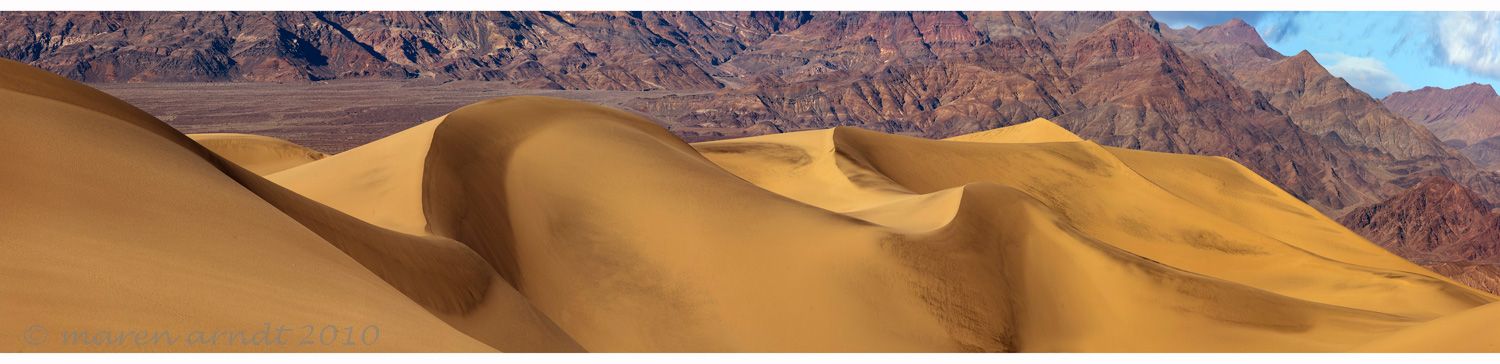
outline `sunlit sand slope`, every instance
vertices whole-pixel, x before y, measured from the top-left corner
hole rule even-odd
[[[1496,327],[1500,327],[1500,304],[1491,304],[1438,319],[1400,331],[1361,346],[1355,351],[1380,352],[1478,352],[1489,353],[1500,352],[1500,340],[1495,340],[1494,331]]]
[[[495,274],[470,251],[455,242],[397,234],[340,214],[283,189],[215,155],[154,118],[108,96],[62,78],[9,61],[0,61],[0,130],[8,139],[0,145],[0,193],[5,196],[0,212],[0,242],[7,254],[0,254],[0,313],[0,351],[389,351],[577,350],[576,345],[506,286],[486,290],[484,276]],[[269,325],[289,327],[284,346],[238,342],[222,337],[212,343],[188,341],[193,333],[238,332],[250,335]],[[62,336],[71,330],[116,335],[137,331],[170,332],[177,341],[94,343],[66,342]],[[334,326],[361,334],[371,325],[377,329],[346,346],[348,336],[305,344],[303,326]],[[487,333],[499,325],[520,336],[503,340]],[[490,318],[484,325],[468,325],[469,318]]]
[[[956,141],[1002,143],[1033,143],[1056,142],[1080,142],[1085,140],[1048,120],[1039,118],[1031,121],[1006,127],[952,137],[944,140]]]
[[[1364,241],[1242,167],[1222,158],[1170,155],[1100,147],[1043,120],[938,142],[846,127],[688,145],[640,115],[551,97],[510,97],[478,103],[369,145],[262,177],[123,103],[61,78],[12,63],[2,63],[0,131],[16,140],[0,144],[0,192],[8,196],[0,209],[0,242],[11,254],[0,255],[0,313],[24,319],[0,321],[0,341],[17,351],[89,351],[52,342],[29,346],[21,335],[32,325],[97,329],[254,327],[264,322],[379,323],[384,334],[376,346],[252,348],[261,350],[566,351],[1282,351],[1425,350],[1422,338],[1481,339],[1451,317],[1487,317],[1495,297],[1451,282]],[[191,348],[148,346],[93,350],[259,351],[223,346]]]
[[[987,133],[957,140],[982,140],[988,143],[934,141],[886,135],[858,129],[840,128],[697,144],[696,148],[725,168],[778,194],[905,232],[934,227],[930,233],[906,235],[905,240],[925,240],[916,256],[928,256],[943,243],[1003,247],[1023,251],[978,260],[972,251],[921,263],[948,273],[949,292],[989,293],[996,286],[1012,287],[988,299],[961,299],[938,306],[962,307],[971,318],[976,302],[1010,301],[1011,322],[997,326],[1019,331],[1020,350],[1061,351],[1086,350],[1340,350],[1408,325],[1490,302],[1493,297],[1454,283],[1403,260],[1363,240],[1238,165],[1225,159],[1116,150],[1047,132],[1040,143],[1024,143],[1029,133]],[[996,208],[976,191],[1007,190],[1022,196],[1026,209]],[[933,224],[944,211],[935,206],[952,203],[955,188],[965,190],[947,225]],[[1003,279],[984,278],[983,271],[1020,270]],[[1020,125],[1033,130],[1056,130],[1043,120]],[[1007,243],[1017,235],[1047,235]],[[1015,226],[1023,216],[1042,221]],[[1079,263],[1087,256],[1103,257],[1097,263]],[[1034,254],[1066,249],[1045,259]]]
[[[432,134],[441,119],[424,123],[393,135],[311,164],[293,168],[268,176],[270,180],[352,216],[399,231],[425,235],[427,222],[422,207],[422,172],[425,167],[428,148],[432,141]]]
[[[265,175],[277,172],[326,157],[324,153],[318,152],[281,139],[257,135],[228,133],[205,133],[187,135],[192,139],[219,156],[259,175]]]

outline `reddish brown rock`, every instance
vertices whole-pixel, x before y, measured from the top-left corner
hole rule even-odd
[[[1054,118],[1081,136],[1109,144],[1141,149],[1226,156],[1239,161],[1296,195],[1316,205],[1336,210],[1370,199],[1378,182],[1373,175],[1365,173],[1349,151],[1329,147],[1316,137],[1305,132],[1284,115],[1254,94],[1237,85],[1203,61],[1170,45],[1161,35],[1122,17],[1068,47],[1074,52],[1066,63],[1075,76],[1074,83],[1080,85],[1074,96],[1088,107]]]
[[[1165,29],[1145,12],[283,12],[271,13],[0,13],[0,56],[19,59],[77,79],[89,81],[274,81],[358,78],[447,78],[496,81],[495,88],[672,91],[627,99],[620,103],[658,118],[681,135],[696,139],[770,132],[769,125],[788,130],[851,125],[897,133],[941,137],[983,130],[1042,117],[1053,119],[1081,136],[1111,145],[1161,151],[1217,155],[1233,158],[1324,211],[1335,212],[1379,200],[1427,175],[1452,176],[1487,194],[1498,188],[1479,186],[1460,160],[1446,154],[1434,140],[1387,117],[1379,105],[1325,72],[1315,62],[1283,61],[1244,22],[1234,22],[1193,32]],[[1241,68],[1279,65],[1305,72],[1270,72],[1261,78],[1243,77]],[[1244,67],[1220,64],[1245,59]]]
[[[1339,219],[1341,223],[1397,254],[1443,275],[1470,286],[1500,295],[1500,212],[1495,212],[1493,205],[1475,193],[1452,181],[1435,176],[1383,202],[1356,209]]]
[[[1174,43],[1205,58],[1209,63],[1230,71],[1243,69],[1264,67],[1271,61],[1279,60],[1286,57],[1269,47],[1260,36],[1257,30],[1240,19],[1236,18],[1222,24],[1214,25],[1200,29],[1170,29],[1163,31]]]
[[[1443,262],[1500,263],[1500,212],[1491,211],[1494,206],[1474,192],[1448,179],[1435,177],[1424,181],[1408,190],[1379,203],[1358,208],[1338,220],[1346,226],[1399,255],[1420,263]]]
[[[1500,139],[1483,123],[1466,121],[1486,114],[1494,94],[1471,86],[1457,95],[1396,94],[1381,103],[1330,74],[1308,53],[1287,57],[1268,47],[1252,26],[1238,20],[1202,29],[1167,29],[1143,12],[500,12],[39,13],[0,13],[0,56],[22,60],[75,79],[96,82],[217,81],[287,81],[430,78],[492,81],[485,88],[650,91],[599,96],[652,116],[686,139],[699,140],[848,125],[904,134],[945,137],[1046,117],[1083,137],[1109,145],[1159,151],[1226,156],[1241,163],[1324,212],[1344,216],[1347,224],[1409,257],[1463,263],[1489,260],[1494,217],[1476,201],[1500,197],[1500,175],[1485,173],[1441,143],[1459,141],[1470,159],[1500,161]],[[1441,178],[1407,189],[1432,175]],[[1460,269],[1466,277],[1484,269]],[[1440,140],[1418,123],[1439,131]]]
[[[1332,75],[1304,50],[1295,56],[1275,61],[1259,72],[1242,74],[1241,80],[1248,88],[1266,93],[1271,103],[1287,113],[1305,129],[1316,134],[1329,136],[1355,147],[1368,148],[1387,154],[1395,160],[1414,160],[1426,158],[1443,159],[1454,159],[1453,155],[1443,148],[1442,143],[1427,130],[1388,110],[1367,94],[1354,88],[1342,79]]]
[[[1187,29],[1167,31],[1168,36],[1189,52],[1203,56],[1237,83],[1265,97],[1267,102],[1286,115],[1304,131],[1319,136],[1324,144],[1349,152],[1368,176],[1377,176],[1367,181],[1371,199],[1345,206],[1376,202],[1380,197],[1393,195],[1430,176],[1441,176],[1456,180],[1490,198],[1500,198],[1493,176],[1482,171],[1466,157],[1447,147],[1425,127],[1385,108],[1383,104],[1328,71],[1306,50],[1288,58],[1269,48],[1254,29],[1242,21],[1232,21],[1198,30]]]
[[[1490,85],[1471,84],[1448,89],[1430,87],[1404,92],[1396,92],[1382,99],[1382,103],[1391,110],[1423,125],[1452,147],[1457,148],[1477,164],[1488,170],[1500,170],[1500,134],[1500,97]]]
[[[653,13],[525,13],[497,12],[427,13],[397,12],[198,12],[48,13],[0,12],[0,56],[24,61],[75,79],[92,82],[192,81],[281,81],[347,78],[405,78],[428,77],[513,81],[528,87],[627,90],[672,89],[714,89],[721,86],[709,72],[711,64],[744,45],[696,28],[705,24],[701,19]]]
[[[1436,262],[1423,264],[1423,266],[1436,272],[1466,285],[1495,294],[1500,295],[1500,264],[1471,263],[1461,262]]]

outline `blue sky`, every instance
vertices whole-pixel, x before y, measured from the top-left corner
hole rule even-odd
[[[1335,75],[1344,78],[1356,87],[1378,98],[1393,92],[1432,86],[1448,88],[1474,82],[1500,85],[1500,13],[1472,12],[1151,12],[1155,18],[1174,28],[1187,26],[1202,27],[1220,23],[1237,17],[1256,27],[1269,46],[1288,56],[1306,49]]]

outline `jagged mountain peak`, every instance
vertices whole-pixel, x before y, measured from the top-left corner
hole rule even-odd
[[[1197,34],[1196,38],[1202,41],[1210,41],[1233,44],[1246,44],[1259,47],[1268,47],[1258,32],[1254,27],[1238,18],[1234,18],[1224,23],[1206,27],[1196,32]]]
[[[1457,91],[1470,92],[1482,94],[1493,97],[1498,96],[1492,85],[1474,82],[1456,87],[1453,89]]]

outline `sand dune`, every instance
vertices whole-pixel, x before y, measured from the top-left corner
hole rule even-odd
[[[270,175],[269,179],[298,193],[358,218],[390,229],[423,236],[427,230],[427,220],[423,211],[422,193],[423,177],[429,146],[432,142],[432,134],[441,119],[425,123],[393,135],[320,161]]]
[[[1486,350],[1470,322],[1493,317],[1495,297],[1453,282],[1375,247],[1234,162],[1224,159],[1104,148],[1043,120],[936,142],[842,127],[688,145],[640,115],[583,103],[540,97],[511,97],[477,103],[375,143],[272,173],[266,155],[200,144],[134,108],[76,83],[8,61],[0,64],[0,102],[7,110],[0,131],[15,140],[0,144],[0,191],[10,196],[0,210],[0,243],[15,254],[0,255],[0,312],[23,319],[0,321],[0,349],[18,351],[580,351],[1209,351]],[[98,330],[134,328],[255,328],[264,323],[380,324],[382,336],[375,346],[206,347],[76,347],[55,342],[29,345],[19,335],[31,325]]]
[[[957,136],[945,139],[951,141],[1002,143],[1034,143],[1057,142],[1083,142],[1081,138],[1049,120],[1039,118],[1031,121],[1006,127]]]
[[[32,325],[58,330],[154,330],[259,329],[265,322],[280,325],[379,325],[382,337],[374,347],[314,346],[302,350],[467,351],[491,349],[443,323],[348,256],[228,176],[211,153],[147,115],[62,78],[8,61],[0,61],[0,103],[6,111],[0,131],[10,137],[0,150],[7,158],[0,165],[0,188],[7,197],[0,214],[6,226],[0,238],[9,253],[0,255],[1,310],[0,335],[5,351],[91,351],[180,350],[259,351],[260,347],[234,346],[112,347],[66,346],[56,336],[30,346],[19,337]]]
[[[155,119],[107,96],[57,76],[5,60],[0,63],[0,103],[7,109],[0,130],[14,137],[0,149],[8,158],[0,166],[6,203],[0,210],[6,225],[0,238],[9,254],[0,255],[2,297],[0,337],[6,351],[482,351],[498,349],[539,350],[577,348],[544,317],[535,314],[520,297],[476,278],[494,274],[483,264],[456,265],[474,254],[466,249],[446,249],[429,239],[421,246],[412,237],[376,228],[315,204],[218,157]],[[61,340],[62,331],[113,332],[128,330],[168,331],[178,335],[215,330],[256,331],[268,324],[291,326],[290,346],[215,344],[189,345],[182,336],[175,345],[70,345]],[[320,330],[325,326],[378,327],[378,338],[369,345],[299,345],[304,324]],[[442,306],[442,298],[421,297],[419,287],[462,285],[485,301],[481,304]],[[51,334],[34,343],[19,337],[35,324]],[[500,342],[493,325],[510,325],[503,330],[528,336]],[[452,306],[468,307],[468,316],[453,312]],[[546,342],[550,329],[561,342]],[[462,321],[489,318],[481,325]]]
[[[324,153],[312,150],[278,138],[247,134],[225,133],[188,134],[193,140],[221,157],[260,175],[266,175],[327,157]]]
[[[1473,352],[1489,353],[1500,352],[1500,340],[1494,340],[1493,331],[1500,323],[1500,304],[1490,304],[1411,327],[1360,346],[1355,351],[1378,352]]]

